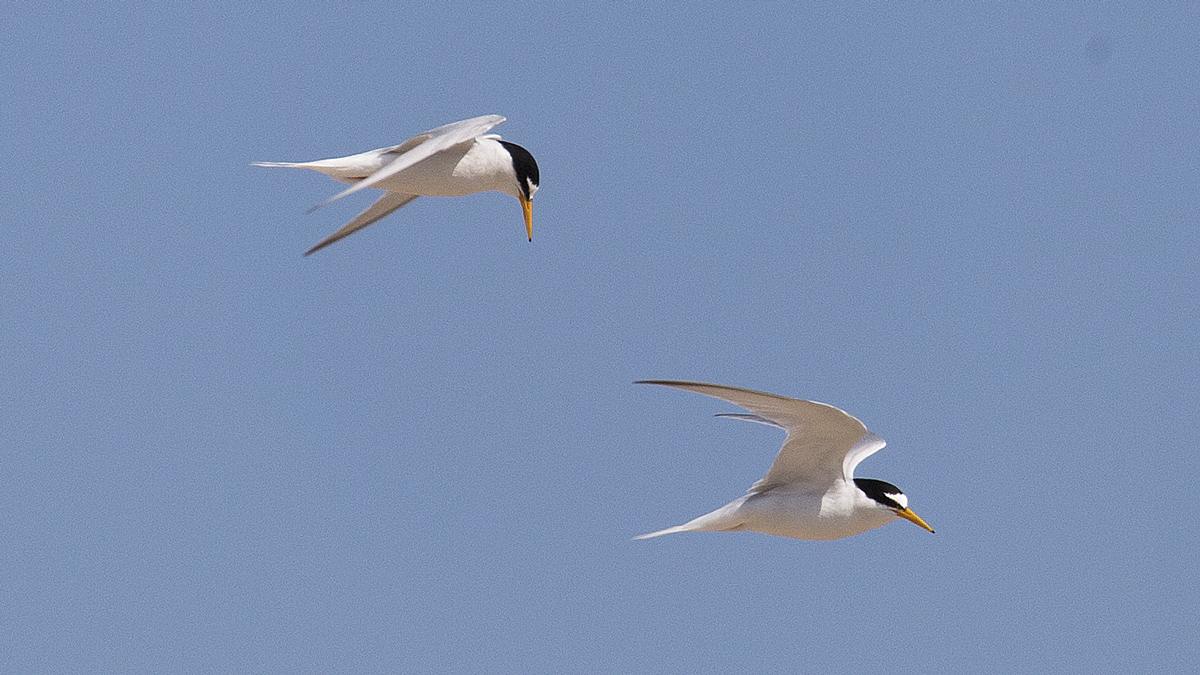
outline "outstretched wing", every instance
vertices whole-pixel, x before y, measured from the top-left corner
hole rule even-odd
[[[319,242],[307,251],[304,255],[308,256],[353,233],[370,225],[409,203],[418,196],[391,192],[385,192],[383,196],[345,225]]]
[[[747,389],[705,383],[659,380],[644,380],[639,382],[673,387],[725,400],[749,411],[752,415],[730,414],[725,416],[777,426],[787,431],[787,438],[766,475],[751,487],[751,492],[763,492],[779,485],[797,483],[818,487],[830,485],[838,480],[851,480],[857,464],[886,445],[883,439],[869,432],[861,421],[836,407],[819,402],[800,400]]]
[[[419,134],[396,146],[392,151],[398,153],[392,161],[357,183],[313,207],[310,212],[353,193],[373,186],[427,158],[460,143],[472,140],[505,121],[504,117],[497,115],[486,115],[444,125]]]

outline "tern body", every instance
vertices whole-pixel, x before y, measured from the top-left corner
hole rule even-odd
[[[528,237],[532,238],[532,199],[539,187],[539,174],[536,162],[527,150],[496,135],[484,133],[505,120],[500,115],[488,115],[449,124],[419,134],[398,145],[379,148],[347,156],[306,162],[255,162],[255,166],[310,169],[352,186],[320,204],[314,209],[366,188],[382,189],[386,193],[353,220],[309,250],[306,256],[375,222],[420,196],[460,196],[494,190],[516,197],[522,205]]]
[[[848,537],[885,525],[897,517],[892,512],[877,508],[857,486],[843,482],[825,491],[795,487],[774,489],[766,492],[747,494],[714,511],[681,525],[639,536],[639,540],[672,533],[691,531],[750,531],[784,537],[808,540],[830,540]]]
[[[855,535],[903,518],[933,533],[932,528],[909,508],[906,495],[894,485],[880,480],[855,478],[852,473],[859,462],[885,446],[885,441],[867,430],[860,420],[833,406],[734,387],[692,382],[653,380],[643,382],[678,388],[726,400],[747,410],[752,414],[724,414],[718,415],[783,428],[789,435],[767,474],[740,497],[714,511],[677,526],[641,535],[640,540],[681,532],[698,531],[748,531],[807,540],[831,540]]]

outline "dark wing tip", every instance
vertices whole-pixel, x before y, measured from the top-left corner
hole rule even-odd
[[[303,254],[303,257],[307,257],[325,248],[341,239],[339,236],[338,238],[321,241],[312,247]]]

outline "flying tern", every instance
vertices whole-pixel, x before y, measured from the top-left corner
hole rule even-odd
[[[903,518],[932,533],[934,529],[909,508],[907,496],[897,487],[882,480],[855,478],[853,472],[862,460],[886,446],[883,439],[868,431],[861,421],[832,405],[728,386],[682,381],[644,380],[639,383],[669,386],[721,399],[746,409],[748,413],[722,413],[717,416],[769,425],[787,431],[787,438],[766,475],[751,486],[747,494],[713,511],[683,524],[641,535],[635,539],[647,539],[680,532],[701,531],[749,531],[808,540],[831,540],[855,535]]]
[[[310,211],[367,188],[377,188],[386,191],[379,199],[344,226],[315,245],[304,254],[309,255],[377,221],[421,196],[460,196],[486,191],[497,191],[516,197],[521,204],[528,238],[532,241],[532,200],[539,187],[539,170],[533,156],[524,148],[487,132],[506,120],[500,115],[486,115],[444,125],[418,134],[399,144],[342,157],[304,162],[254,162],[254,166],[308,169],[319,172],[351,186],[313,207]]]

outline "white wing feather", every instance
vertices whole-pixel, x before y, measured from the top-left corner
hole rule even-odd
[[[486,115],[444,125],[417,135],[393,148],[405,148],[392,161],[357,183],[313,207],[310,212],[358,191],[371,187],[431,156],[460,143],[472,140],[505,121],[505,117],[498,115]]]
[[[751,487],[751,492],[763,492],[780,485],[795,483],[817,486],[827,486],[838,480],[852,480],[855,467],[864,459],[886,445],[883,439],[869,432],[861,421],[836,407],[819,402],[800,400],[747,389],[695,382],[647,380],[639,382],[673,387],[725,400],[749,411],[753,415],[727,414],[723,416],[777,426],[787,431],[788,435],[767,474]]]
[[[337,231],[328,236],[309,249],[304,255],[308,256],[372,224],[414,200],[418,196],[414,195],[386,192],[378,200]]]

